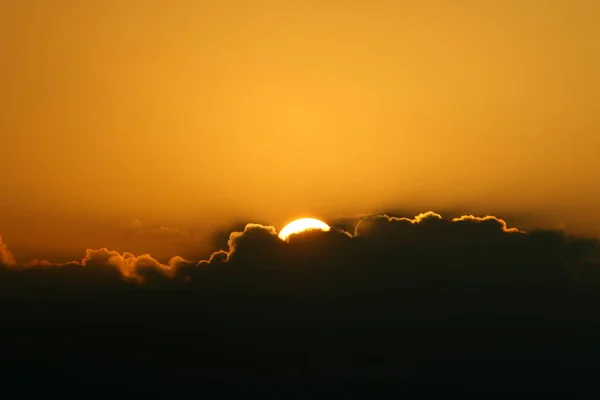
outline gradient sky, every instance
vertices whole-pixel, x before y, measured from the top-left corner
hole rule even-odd
[[[510,219],[510,215],[527,215],[541,223],[600,235],[600,3],[594,0],[410,1],[54,0],[1,0],[0,15],[0,233],[17,257],[80,258],[83,248],[109,247],[120,251],[151,252],[159,257],[205,251],[207,234],[239,220],[281,225],[298,216],[331,216],[388,209],[482,211]]]

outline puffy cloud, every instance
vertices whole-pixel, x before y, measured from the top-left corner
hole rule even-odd
[[[198,266],[208,265],[220,263],[223,263],[227,261],[230,253],[224,250],[220,250],[211,254],[209,260],[202,260],[198,262]]]
[[[353,234],[334,228],[328,232],[313,231],[295,235],[287,242],[279,240],[275,227],[249,223],[241,230],[230,233],[226,250],[215,251],[208,260],[190,262],[177,255],[164,265],[148,254],[137,256],[129,252],[121,253],[104,248],[87,250],[82,261],[65,264],[57,264],[42,260],[33,260],[20,266],[24,268],[62,269],[64,273],[78,267],[84,270],[104,271],[125,281],[140,283],[157,282],[164,280],[196,282],[209,274],[213,280],[221,267],[243,267],[248,270],[267,271],[278,274],[294,271],[299,264],[310,265],[302,268],[330,270],[346,265],[355,272],[363,270],[376,275],[383,270],[390,270],[392,264],[399,276],[411,270],[415,263],[428,265],[432,274],[443,275],[476,263],[488,265],[482,268],[490,273],[502,263],[503,269],[495,271],[496,276],[507,276],[513,265],[520,265],[521,272],[534,265],[544,261],[549,265],[561,265],[571,271],[573,276],[581,277],[578,270],[584,264],[588,270],[598,261],[598,246],[596,241],[570,237],[549,231],[524,232],[516,228],[509,228],[504,220],[493,216],[478,217],[466,215],[449,220],[430,210],[412,218],[375,215],[362,217],[357,223]],[[3,264],[16,266],[16,262],[4,244],[0,243]],[[545,271],[546,275],[552,268],[548,266]],[[428,270],[423,267],[421,273]]]
[[[461,223],[484,224],[499,225],[501,229],[505,232],[523,232],[516,228],[508,228],[506,222],[502,219],[492,216],[478,217],[471,215],[463,215],[463,216],[455,218],[451,221]]]
[[[394,236],[394,235],[416,231],[412,227],[416,225],[426,226],[437,223],[437,228],[441,230],[441,226],[447,223],[439,214],[429,211],[418,215],[413,218],[397,217],[391,217],[385,214],[366,217],[358,221],[355,230],[355,236],[388,235]]]
[[[571,237],[561,232],[547,231],[524,232],[516,228],[509,228],[504,220],[492,216],[478,217],[470,215],[449,219],[431,211],[408,218],[374,215],[361,218],[356,225],[354,235],[336,228],[327,232],[309,231],[294,235],[287,241],[280,240],[274,227],[260,224],[246,224],[242,229],[230,233],[226,249],[214,252],[207,260],[192,262],[177,256],[164,264],[147,254],[137,255],[127,252],[122,253],[104,248],[87,250],[82,260],[62,265],[37,259],[21,265],[16,263],[6,248],[2,247],[4,265],[11,265],[14,270],[27,270],[18,278],[21,285],[30,280],[38,286],[50,286],[56,283],[73,286],[139,284],[151,287],[181,285],[211,292],[224,290],[276,292],[305,290],[336,293],[367,292],[380,294],[398,290],[413,291],[416,287],[438,290],[445,281],[447,290],[470,291],[474,287],[502,287],[568,285],[570,281],[578,285],[600,285],[599,267],[600,247],[597,240]]]
[[[230,234],[226,248],[213,253],[207,261],[191,262],[177,256],[164,264],[149,255],[137,255],[105,249],[87,250],[81,261],[59,264],[36,260],[17,268],[0,268],[0,318],[19,331],[1,330],[11,340],[6,349],[20,359],[26,354],[56,351],[53,359],[78,359],[77,366],[105,355],[122,363],[125,356],[149,363],[148,370],[161,377],[177,368],[195,379],[252,379],[265,370],[269,381],[288,378],[288,371],[316,365],[330,373],[353,376],[344,358],[351,350],[353,363],[370,370],[375,362],[377,377],[390,373],[396,385],[398,372],[409,365],[423,365],[431,358],[462,359],[537,358],[574,347],[573,354],[591,354],[597,347],[597,294],[600,289],[600,245],[596,239],[570,236],[563,232],[537,230],[525,232],[509,227],[500,218],[465,216],[449,220],[431,211],[408,219],[379,215],[362,217],[353,234],[334,228],[329,231],[309,231],[293,235],[288,242],[280,240],[274,227],[250,223]],[[465,364],[451,362],[435,379],[445,379],[470,385],[482,381],[482,387],[498,387],[489,381],[494,374],[480,372],[480,365],[468,372],[454,370]],[[586,332],[592,340],[586,343],[568,332]],[[504,383],[514,364],[499,373]],[[548,382],[548,369],[538,373],[542,382]],[[138,369],[123,365],[124,376]],[[511,376],[532,376],[529,370]],[[84,367],[81,373],[91,376]]]
[[[35,259],[23,264],[13,263],[4,265],[12,265],[15,269],[35,275],[37,271],[43,274],[54,270],[53,275],[59,274],[65,277],[64,283],[71,282],[78,284],[70,278],[78,277],[82,279],[81,284],[86,285],[91,282],[88,280],[112,275],[113,281],[124,281],[132,283],[146,283],[162,278],[166,279],[173,277],[177,269],[190,262],[179,256],[172,257],[166,265],[161,263],[148,254],[137,256],[128,252],[121,253],[104,248],[99,249],[87,249],[82,260],[65,263],[57,263],[44,260]]]
[[[244,231],[231,233],[228,242],[228,261],[238,258],[242,259],[247,258],[253,258],[268,257],[268,252],[272,252],[276,248],[282,246],[281,242],[277,235],[276,227],[250,223],[245,226]]]
[[[1,235],[0,238],[0,264],[7,265],[5,266],[15,265],[16,261],[14,257],[10,251],[8,249],[7,245],[3,242],[2,237]]]
[[[136,282],[145,282],[152,276],[172,277],[177,269],[180,265],[189,262],[178,256],[171,258],[167,264],[162,264],[148,254],[137,256],[131,253],[126,252],[122,254],[103,248],[98,250],[86,249],[86,255],[81,262],[81,266],[85,268],[92,265],[99,266],[105,266],[109,268],[113,268],[120,272],[126,279]]]

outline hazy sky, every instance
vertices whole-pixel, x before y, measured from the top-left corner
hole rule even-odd
[[[328,216],[394,208],[420,211],[450,209],[533,215],[548,225],[565,224],[569,229],[600,233],[600,2],[593,0],[383,1],[79,0],[0,0],[0,233],[17,257],[79,258],[84,248],[110,247],[120,251],[191,254],[202,247],[209,231],[243,219],[278,225],[300,216]]]

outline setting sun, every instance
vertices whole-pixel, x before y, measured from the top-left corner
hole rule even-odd
[[[288,224],[283,228],[279,234],[279,236],[282,240],[286,240],[290,235],[302,232],[307,230],[314,229],[325,231],[329,231],[330,229],[329,225],[317,219],[311,218],[302,218],[293,221]]]

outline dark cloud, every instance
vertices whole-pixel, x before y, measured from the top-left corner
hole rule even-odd
[[[520,232],[518,228],[508,228],[506,221],[493,216],[478,217],[471,215],[465,215],[460,217],[454,218],[452,221],[456,223],[467,223],[471,225],[476,224],[487,225],[491,227],[494,226],[494,227],[499,225],[503,232]],[[496,228],[490,228],[495,230]]]
[[[600,290],[600,245],[596,239],[571,236],[561,231],[537,230],[525,231],[509,226],[501,218],[465,216],[448,219],[430,211],[411,218],[384,215],[364,216],[354,225],[333,225],[330,231],[308,231],[280,240],[274,227],[251,223],[229,234],[225,249],[214,252],[209,259],[192,262],[176,256],[164,265],[150,256],[121,253],[105,249],[87,250],[82,260],[60,265],[38,260],[17,264],[5,245],[1,244],[0,293],[3,320],[19,332],[4,331],[2,339],[14,344],[6,357],[32,357],[71,359],[93,368],[106,354],[119,360],[142,376],[184,376],[195,381],[234,380],[253,384],[264,378],[281,384],[297,379],[369,382],[380,379],[417,387],[429,384],[479,388],[518,382],[531,388],[543,382],[548,387],[571,381],[566,371],[547,363],[548,357],[561,365],[576,362],[582,369],[594,364],[600,354],[595,338],[600,332],[596,298]],[[130,360],[150,360],[146,369]],[[529,365],[543,359],[547,364]]]
[[[109,282],[124,282],[141,284],[155,279],[159,276],[163,278],[172,278],[179,267],[190,262],[179,256],[172,257],[167,264],[162,264],[148,254],[137,256],[127,252],[121,253],[103,248],[95,250],[91,249],[86,250],[85,256],[79,261],[74,261],[66,263],[57,263],[36,259],[20,264],[10,257],[10,253],[4,245],[7,256],[0,266],[8,267],[15,272],[13,276],[18,276],[20,282],[28,283],[28,278],[39,282],[44,286],[51,286],[56,283],[85,287],[89,284],[93,285],[107,283],[104,279],[97,280],[100,276],[113,278]],[[44,282],[51,275],[59,280],[49,279]]]
[[[552,278],[556,280],[565,279],[564,285],[572,279],[578,281],[594,275],[584,271],[594,270],[599,258],[598,240],[571,236],[557,231],[540,230],[527,232],[508,226],[504,220],[493,216],[478,217],[470,215],[447,219],[434,212],[426,212],[411,218],[382,215],[365,216],[359,219],[352,234],[334,225],[330,232],[311,231],[293,235],[286,241],[280,240],[274,227],[257,224],[247,224],[240,230],[229,233],[226,249],[217,251],[207,260],[192,262],[177,256],[164,264],[147,254],[138,256],[104,249],[88,249],[82,260],[64,264],[57,264],[42,260],[34,260],[21,264],[16,262],[5,244],[0,242],[2,264],[32,276],[50,270],[56,275],[68,275],[75,269],[81,270],[80,274],[103,271],[105,275],[133,284],[171,280],[173,284],[212,280],[217,288],[223,279],[239,280],[249,274],[268,274],[282,279],[285,274],[292,280],[308,274],[315,280],[327,271],[342,281],[348,281],[348,276],[355,273],[357,282],[367,282],[377,276],[384,275],[389,279],[385,284],[404,284],[409,277],[451,278],[460,276],[464,279],[488,279],[496,285],[503,279],[514,279],[514,284],[531,284]],[[232,270],[237,270],[238,277],[230,276]],[[378,290],[377,285],[370,285],[371,289]],[[77,284],[72,278],[64,279]]]

